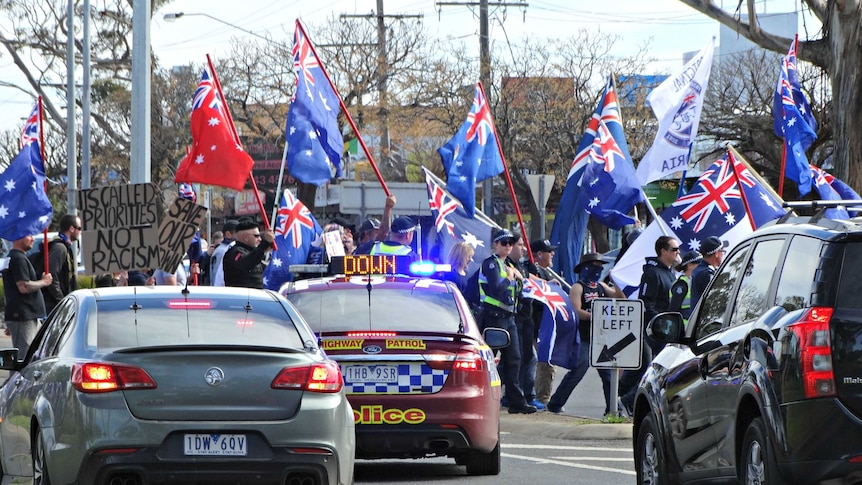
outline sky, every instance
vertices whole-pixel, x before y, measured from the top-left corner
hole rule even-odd
[[[621,37],[612,54],[624,56],[632,53],[645,42],[650,42],[650,55],[657,59],[657,70],[671,71],[682,66],[683,52],[700,50],[712,36],[718,36],[719,24],[677,0],[605,0],[599,3],[580,0],[524,0],[528,7],[496,7],[497,0],[490,0],[490,37],[493,44],[516,42],[526,34],[558,38],[567,37],[582,28],[617,34]],[[163,66],[203,63],[209,53],[214,59],[228,55],[230,39],[256,40],[255,34],[290,44],[295,19],[300,18],[306,25],[313,40],[315,27],[323,24],[328,16],[343,14],[367,14],[376,10],[376,0],[217,0],[175,0],[153,15],[151,26],[151,46]],[[384,0],[384,15],[423,15],[422,21],[428,34],[433,38],[459,37],[468,46],[473,44],[478,58],[479,32],[478,7],[458,6],[438,6],[436,0]],[[0,130],[20,129],[34,102],[34,96],[0,85]],[[794,10],[799,0],[761,0],[757,11],[772,13]],[[8,57],[0,57],[0,74],[5,80],[23,83],[23,77],[18,74]],[[163,20],[163,14],[184,12],[184,17],[171,21]],[[735,8],[738,0],[716,0],[727,8]],[[446,0],[442,3],[476,3],[476,0]],[[238,8],[239,3],[250,4],[253,8]],[[7,23],[0,18],[0,28]],[[351,19],[356,22],[371,20]]]

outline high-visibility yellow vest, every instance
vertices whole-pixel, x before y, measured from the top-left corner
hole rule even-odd
[[[479,285],[480,301],[482,302],[499,308],[510,313],[514,313],[514,303],[510,304],[505,303],[493,297],[486,294],[485,288],[488,284],[487,278],[480,268],[479,273]],[[501,278],[507,278],[508,274],[505,268],[505,263],[499,257],[494,256],[498,271]],[[512,302],[515,302],[515,285],[510,284],[508,288]]]

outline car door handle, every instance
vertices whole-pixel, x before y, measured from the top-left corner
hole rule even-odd
[[[42,376],[42,372],[40,371],[34,371],[33,374],[33,379],[36,380],[40,379]]]
[[[21,385],[23,381],[23,378],[19,376],[15,381],[15,385],[16,387]]]

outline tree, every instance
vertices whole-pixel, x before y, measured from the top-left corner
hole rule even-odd
[[[862,2],[858,0],[800,0],[823,26],[820,38],[799,42],[797,55],[800,60],[809,62],[825,71],[831,80],[831,101],[819,121],[832,136],[832,157],[836,175],[858,190],[862,185],[862,139],[858,135],[862,130],[862,119],[858,115],[862,105],[862,83],[858,77],[862,63],[862,50],[855,47],[862,43]],[[683,3],[731,28],[761,47],[782,54],[787,52],[792,39],[769,33],[760,28],[754,0],[745,0],[748,22],[744,22],[732,13],[723,9],[712,0],[679,0]],[[737,9],[744,1],[740,0]]]

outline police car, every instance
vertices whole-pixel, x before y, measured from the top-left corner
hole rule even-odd
[[[328,275],[286,283],[279,292],[293,303],[319,337],[326,354],[340,364],[348,399],[353,408],[357,442],[356,459],[452,457],[472,475],[497,475],[500,470],[499,424],[501,385],[492,350],[509,345],[509,334],[502,329],[479,329],[464,298],[453,284],[424,276],[409,275],[409,259],[397,256],[362,256],[334,257]]]

